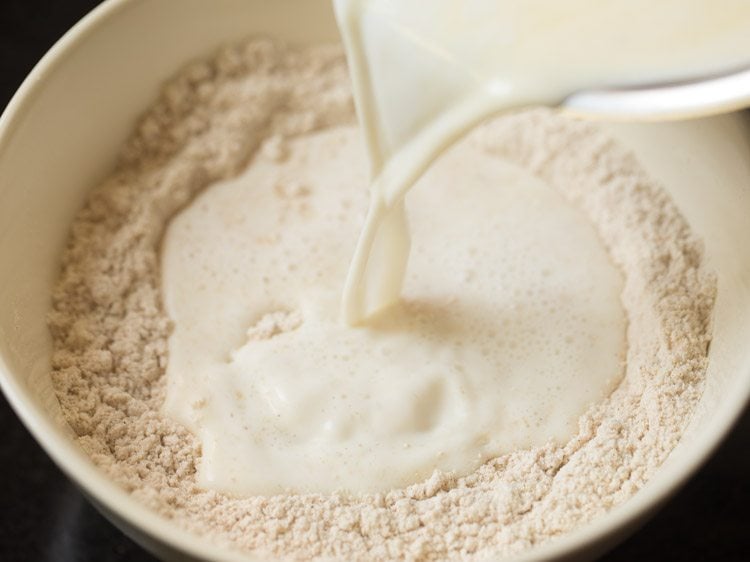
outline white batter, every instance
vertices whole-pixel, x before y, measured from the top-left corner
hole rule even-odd
[[[467,473],[487,459],[511,450],[570,438],[585,407],[609,394],[621,375],[626,321],[619,300],[621,281],[588,222],[544,185],[465,144],[456,148],[421,180],[409,199],[410,231],[406,218],[405,193],[441,152],[483,118],[509,108],[544,103],[553,106],[578,89],[695,75],[748,62],[750,50],[750,4],[745,0],[533,0],[525,1],[433,0],[427,13],[422,0],[334,0],[350,64],[372,178],[369,212],[355,249],[366,203],[361,197],[366,167],[353,130],[329,131],[294,141],[291,159],[282,165],[258,159],[240,179],[213,187],[172,222],[165,240],[163,262],[166,307],[176,326],[170,341],[166,411],[193,429],[204,445],[199,479],[206,486],[238,494],[270,494],[286,491],[387,490],[420,481],[437,469]]]
[[[435,468],[466,473],[500,452],[567,438],[575,431],[577,419],[589,404],[605,397],[621,377],[626,323],[620,302],[621,281],[588,221],[546,185],[486,154],[466,141],[440,161],[410,194],[414,246],[402,303],[361,328],[350,328],[340,321],[341,287],[366,205],[366,165],[357,130],[347,127],[302,138],[292,143],[289,161],[280,164],[258,157],[239,179],[213,186],[172,222],[163,245],[163,283],[167,309],[176,326],[170,341],[167,412],[192,428],[204,443],[200,479],[204,485],[238,494],[270,494],[285,491],[384,491],[426,479]]]

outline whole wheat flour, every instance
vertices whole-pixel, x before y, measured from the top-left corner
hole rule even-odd
[[[188,67],[167,85],[155,106],[144,116],[110,178],[94,190],[73,223],[49,319],[55,347],[52,376],[62,409],[81,446],[110,477],[147,505],[181,525],[239,549],[299,559],[334,558],[349,560],[472,560],[495,554],[511,554],[546,541],[588,522],[631,496],[652,476],[676,444],[702,392],[716,283],[703,264],[701,246],[665,192],[644,173],[634,158],[591,125],[567,120],[547,110],[530,111],[498,119],[473,133],[489,152],[518,164],[544,179],[587,214],[626,280],[622,300],[629,319],[626,376],[614,394],[581,417],[578,434],[568,443],[517,451],[495,459],[463,478],[437,472],[427,481],[387,493],[354,497],[344,494],[236,498],[197,488],[194,480],[200,444],[189,432],[160,414],[170,325],[160,302],[159,243],[167,221],[199,191],[217,180],[236,175],[251,158],[285,159],[285,141],[318,129],[355,123],[344,57],[338,48],[291,49],[266,40],[252,40]]]

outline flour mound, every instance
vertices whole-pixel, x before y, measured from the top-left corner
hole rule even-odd
[[[160,297],[159,243],[168,220],[211,183],[234,176],[254,157],[284,161],[288,138],[355,121],[344,56],[337,47],[318,47],[301,50],[258,39],[224,49],[209,59],[190,65],[165,86],[162,96],[140,122],[111,177],[93,191],[73,223],[48,321],[54,343],[52,379],[64,414],[84,450],[114,480],[148,506],[182,526],[240,550],[299,559],[336,558],[347,560],[473,560],[516,553],[577,528],[632,496],[652,476],[678,442],[703,390],[716,281],[705,269],[701,245],[665,192],[643,172],[633,156],[591,125],[571,121],[542,109],[499,118],[472,133],[487,151],[535,173],[587,214],[626,280],[622,300],[629,319],[626,375],[615,393],[581,417],[577,435],[567,443],[517,451],[492,460],[465,478],[439,473],[409,488],[371,495],[291,495],[239,498],[197,488],[195,470],[201,454],[199,442],[190,432],[160,414],[170,325]],[[249,337],[264,338],[295,327],[295,320],[282,314],[265,319]],[[280,186],[280,196],[304,197],[303,187]]]

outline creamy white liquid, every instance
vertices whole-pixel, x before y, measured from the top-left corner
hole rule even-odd
[[[199,478],[203,485],[237,494],[270,494],[286,491],[384,491],[423,480],[437,468],[465,473],[504,451],[570,438],[585,407],[605,397],[620,379],[624,357],[625,319],[620,303],[621,280],[588,221],[547,185],[483,152],[468,141],[457,146],[426,175],[410,194],[413,247],[402,303],[359,329],[340,322],[341,286],[366,206],[366,164],[357,129],[348,128],[324,132],[292,142],[290,158],[283,165],[258,157],[240,178],[213,186],[170,223],[163,246],[164,301],[176,328],[170,339],[166,411],[199,434],[203,447]]]
[[[270,494],[284,491],[385,490],[418,482],[437,468],[465,473],[504,451],[570,438],[586,406],[607,396],[621,375],[626,321],[618,299],[622,283],[588,222],[546,186],[466,145],[459,146],[422,178],[409,198],[409,228],[404,195],[436,157],[477,122],[504,109],[540,103],[554,105],[579,89],[695,75],[748,62],[750,50],[750,2],[693,0],[528,0],[523,2],[452,0],[423,0],[334,0],[352,72],[372,181],[366,222],[354,249],[366,203],[358,196],[365,181],[365,158],[357,151],[354,130],[330,131],[293,142],[291,159],[283,164],[257,160],[241,178],[212,187],[171,223],[163,252],[164,295],[175,329],[169,343],[167,412],[193,429],[203,444],[199,479],[203,485],[238,494]]]
[[[404,194],[439,154],[480,120],[502,111],[527,105],[557,105],[576,91],[600,87],[617,86],[692,77],[750,65],[750,3],[746,0],[530,0],[519,1],[467,0],[334,0],[354,83],[357,106],[363,124],[373,180],[371,208],[349,272],[344,298],[344,318],[353,325],[398,301],[409,254],[409,233],[404,210]]]

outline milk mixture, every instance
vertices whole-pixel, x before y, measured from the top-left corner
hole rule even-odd
[[[340,301],[346,272],[368,206],[365,147],[360,142],[344,51],[337,46],[296,47],[257,37],[225,46],[177,71],[146,111],[120,153],[120,164],[91,192],[71,225],[48,319],[54,349],[50,374],[62,413],[83,452],[118,486],[169,522],[216,544],[262,559],[473,561],[511,557],[582,526],[628,499],[652,479],[681,438],[703,395],[716,284],[700,242],[660,181],[686,196],[711,189],[718,147],[707,148],[711,161],[691,156],[710,139],[740,134],[733,118],[656,128],[627,125],[628,136],[542,108],[505,114],[482,125],[444,155],[408,195],[412,253],[399,302],[351,328],[342,320]],[[645,168],[632,154],[633,147],[648,162],[664,165]],[[492,450],[508,450],[476,467]],[[668,173],[688,153],[683,171]]]
[[[292,142],[288,158],[280,164],[258,158],[241,177],[212,187],[171,223],[165,242],[163,264],[166,305],[176,325],[170,344],[168,409],[202,437],[202,477],[204,485],[243,494],[281,492],[288,488],[305,491],[385,491],[429,478],[434,469],[465,473],[500,453],[553,440],[564,442],[576,429],[577,419],[590,403],[603,399],[622,377],[626,321],[620,301],[622,282],[590,223],[545,183],[483,152],[474,142],[461,144],[438,163],[411,193],[413,250],[402,302],[356,330],[340,321],[341,286],[367,204],[366,164],[357,129],[346,127]]]
[[[460,144],[422,178],[407,202],[404,195],[437,156],[479,121],[501,111],[540,103],[554,105],[581,88],[688,76],[738,65],[750,49],[750,4],[730,1],[720,11],[707,1],[613,2],[433,2],[427,15],[417,0],[336,1],[366,143],[361,150],[356,131],[345,127],[294,141],[280,163],[253,162],[239,178],[213,186],[170,224],[163,247],[163,287],[166,309],[176,325],[169,342],[167,413],[193,430],[203,443],[199,479],[204,486],[239,495],[285,492],[384,491],[422,481],[435,470],[465,474],[504,452],[570,439],[581,414],[612,391],[624,371],[626,317],[620,302],[622,280],[588,221],[540,181],[485,155],[469,142]],[[364,197],[368,162],[372,179],[369,203]]]

